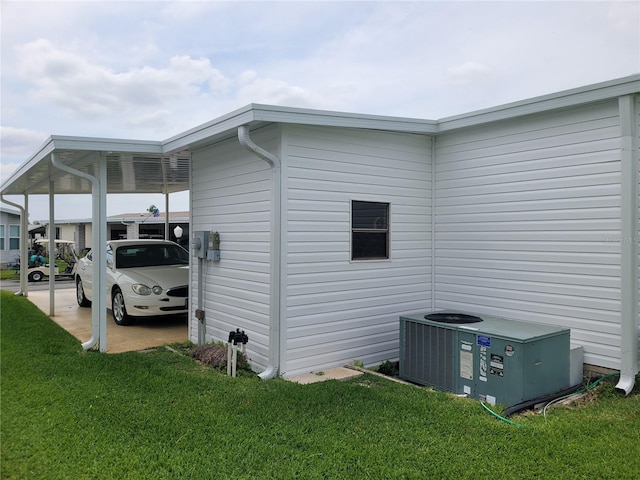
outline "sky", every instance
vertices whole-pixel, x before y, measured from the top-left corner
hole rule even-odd
[[[148,140],[163,140],[251,103],[428,119],[433,120],[640,73],[640,1],[509,1],[497,2],[475,1],[351,1],[230,2],[208,1],[0,1],[0,176],[2,181],[36,152],[51,134]],[[108,195],[107,215],[145,212],[151,203],[164,208],[163,195]],[[91,218],[90,200],[58,194],[55,204],[55,219]],[[29,196],[29,222],[49,219],[47,196]],[[171,210],[188,210],[188,192],[171,195]],[[21,196],[6,198],[22,205]]]

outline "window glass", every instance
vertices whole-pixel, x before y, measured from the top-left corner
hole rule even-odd
[[[5,225],[0,225],[0,250],[4,250],[5,248]]]
[[[19,250],[20,246],[19,242],[20,236],[20,225],[9,225],[9,250]]]
[[[187,251],[178,245],[170,244],[137,244],[135,245],[119,247],[116,252],[116,268],[120,269],[125,268],[135,268],[156,266],[189,265],[189,255]]]
[[[389,259],[389,203],[374,202],[352,201],[352,240],[351,242],[352,252],[351,260]]]

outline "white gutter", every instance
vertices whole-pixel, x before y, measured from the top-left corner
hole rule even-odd
[[[280,297],[281,245],[281,216],[282,204],[281,193],[282,189],[281,170],[281,162],[279,158],[255,144],[251,139],[248,125],[240,125],[238,129],[238,138],[240,143],[244,148],[253,153],[270,165],[273,175],[270,241],[271,245],[270,306],[269,363],[267,367],[259,376],[263,380],[274,378],[278,375],[280,366],[281,332],[281,301]]]
[[[621,268],[621,287],[620,336],[621,358],[620,378],[616,388],[622,390],[627,395],[633,390],[635,383],[635,376],[638,372],[638,357],[639,353],[638,334],[638,274],[639,270],[637,244],[638,246],[638,193],[637,189],[638,175],[638,159],[636,155],[638,148],[638,131],[635,123],[636,117],[635,95],[626,95],[619,97],[619,112],[621,131],[621,250],[620,260]]]
[[[7,200],[0,193],[0,200],[5,203],[19,209],[21,218],[20,223],[20,246],[19,250],[20,260],[20,290],[14,295],[21,296],[28,296],[27,283],[28,278],[27,277],[28,263],[29,263],[27,247],[28,229],[28,219],[26,209],[27,196],[25,194],[25,207]]]
[[[99,179],[89,174],[72,168],[59,162],[55,153],[51,153],[51,164],[62,171],[88,180],[92,185],[92,209],[93,213],[92,240],[94,253],[93,272],[94,283],[92,309],[92,335],[90,339],[82,344],[83,350],[88,350],[100,342],[100,351],[106,351],[106,292],[103,286],[103,281],[106,277],[106,263],[102,253],[103,249],[97,246],[106,245],[106,230],[103,225],[106,215],[106,208],[101,198],[102,194]],[[100,162],[100,176],[103,180],[106,176],[106,162]],[[49,222],[53,224],[53,219]]]

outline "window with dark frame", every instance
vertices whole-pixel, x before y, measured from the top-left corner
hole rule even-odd
[[[351,210],[351,223],[352,233],[351,246],[352,250],[351,255],[352,260],[389,259],[389,204],[380,202],[352,201]]]

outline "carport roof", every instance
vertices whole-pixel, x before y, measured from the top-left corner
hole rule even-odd
[[[98,166],[105,161],[107,169],[107,193],[169,193],[189,189],[189,161],[188,152],[178,152],[168,155],[163,153],[161,142],[62,136],[52,135],[38,151],[3,183],[1,191],[3,195],[21,194],[48,194],[51,181],[54,185],[54,193],[59,194],[74,194],[91,193],[93,187],[89,181],[62,171],[54,167],[50,161],[51,154],[56,154],[60,162],[75,169],[93,176],[98,176]]]

